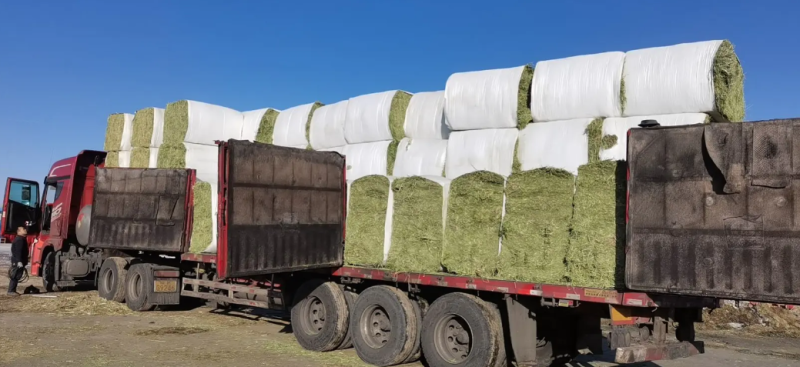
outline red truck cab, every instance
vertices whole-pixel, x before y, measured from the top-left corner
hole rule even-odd
[[[91,208],[94,185],[95,169],[104,166],[105,152],[86,150],[75,156],[57,161],[52,165],[45,178],[41,198],[39,199],[40,188],[38,183],[32,180],[8,178],[3,206],[4,212],[2,220],[3,237],[7,239],[13,238],[18,226],[28,226],[28,241],[31,246],[31,275],[42,276],[47,289],[52,291],[53,253],[69,247],[69,251],[80,252],[81,247],[86,245],[88,238],[88,226],[82,224],[84,217],[88,218]]]

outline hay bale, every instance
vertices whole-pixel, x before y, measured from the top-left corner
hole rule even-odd
[[[104,150],[108,152],[113,151],[117,151],[121,149],[123,138],[125,123],[125,114],[121,113],[116,113],[109,116],[107,120],[107,128],[105,136]]]
[[[394,140],[388,145],[387,152],[387,169],[386,174],[391,175],[394,171],[394,167],[397,155],[398,146],[400,141]]]
[[[148,168],[150,161],[150,147],[135,147],[132,149],[130,167],[133,168]]]
[[[397,91],[391,101],[389,117],[389,125],[392,137],[396,141],[402,140],[405,136],[405,129],[404,129],[406,113],[412,96],[411,94],[403,91]]]
[[[713,68],[715,99],[716,109],[727,121],[740,122],[744,120],[745,116],[744,81],[744,76],[743,69],[734,49],[734,45],[729,40],[724,40],[719,47],[715,55]]]
[[[458,73],[452,74],[447,81],[445,91],[445,114],[448,126],[452,130],[458,131],[482,129],[523,128],[532,121],[530,106],[533,70],[529,64],[519,67]]]
[[[106,156],[105,163],[105,167],[108,168],[116,168],[120,167],[119,162],[119,152],[117,151],[108,151]]]
[[[390,269],[397,271],[427,273],[440,272],[441,268],[444,229],[443,222],[443,215],[444,201],[446,189],[442,184],[423,177],[408,177],[396,179],[392,184],[394,199],[391,245],[386,265]]]
[[[208,182],[197,181],[193,188],[193,203],[194,207],[193,214],[193,225],[190,244],[190,252],[195,253],[201,253],[207,249],[211,244],[213,235],[212,204],[212,187]]]
[[[506,190],[506,212],[503,222],[503,241],[499,259],[498,278],[520,281],[560,284],[565,283],[566,269],[564,262],[569,244],[570,221],[572,217],[575,177],[569,172],[551,167],[512,174],[508,180]]]
[[[164,114],[164,129],[163,144],[177,145],[183,143],[189,126],[189,101],[184,100],[183,100],[167,104]]]
[[[310,131],[312,118],[316,110],[321,107],[325,105],[324,104],[320,102],[315,102],[312,106],[310,113],[309,113],[305,127],[306,135],[306,139],[309,143],[307,149],[311,149],[310,138]]]
[[[131,143],[133,148],[143,148],[150,147],[154,130],[155,108],[151,107],[149,108],[141,109],[135,113],[132,123],[132,132]],[[133,158],[132,159],[132,165],[133,163]]]
[[[504,176],[486,171],[479,171],[460,176],[452,181],[448,201],[442,264],[447,272],[468,276],[493,277],[496,271],[503,208],[504,186]]]
[[[532,80],[534,73],[533,69],[530,65],[526,65],[523,69],[519,84],[517,102],[517,129],[523,129],[533,120],[531,108],[530,109],[531,101],[531,96]]]
[[[568,282],[575,286],[602,288],[612,288],[616,286],[624,286],[624,272],[626,188],[626,162],[608,161],[600,161],[579,167],[574,203],[574,212],[571,223],[571,234],[566,258]]]
[[[164,143],[159,149],[157,168],[186,168],[186,148],[183,143],[175,144],[176,145]]]
[[[275,125],[279,113],[276,109],[268,108],[264,113],[261,119],[257,132],[255,141],[268,144],[273,144],[273,136]]]
[[[359,178],[352,183],[350,189],[350,197],[348,205],[347,226],[345,245],[345,262],[350,265],[369,266],[379,266],[383,264],[384,254],[385,223],[389,200],[390,182],[387,176],[371,175]]]
[[[603,126],[604,118],[597,118],[590,123],[586,129],[586,133],[588,137],[588,159],[589,163],[593,163],[599,161],[600,153],[601,150],[608,149],[614,146],[617,142],[617,136],[603,136]]]

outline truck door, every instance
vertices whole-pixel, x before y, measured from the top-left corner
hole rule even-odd
[[[12,238],[16,234],[17,228],[21,226],[28,227],[30,235],[38,232],[39,224],[39,184],[33,181],[14,178],[7,178],[6,187],[3,205],[2,226],[2,233],[4,238]]]

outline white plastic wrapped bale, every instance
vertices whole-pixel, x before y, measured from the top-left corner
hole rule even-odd
[[[413,139],[405,138],[398,144],[394,168],[392,174],[396,177],[427,176],[443,176],[448,143],[447,140],[419,139]]]
[[[608,52],[599,54],[578,56],[555,60],[541,61],[536,64],[532,85],[531,98],[531,109],[534,121],[552,121],[596,117],[617,117],[622,115],[620,93],[622,73],[625,56],[624,52]]]
[[[657,115],[626,117],[624,118],[609,118],[604,120],[602,130],[602,136],[612,136],[616,137],[616,143],[612,147],[600,150],[600,160],[606,160],[622,161],[627,160],[627,133],[629,129],[637,128],[643,120],[656,120],[662,126],[677,126],[707,123],[710,119],[709,115],[701,113],[688,113],[686,114]]]
[[[332,104],[320,107],[313,114],[309,131],[309,138],[312,149],[317,150],[322,150],[327,148],[344,147],[347,143],[345,139],[345,120],[349,101],[346,100]]]
[[[216,140],[241,139],[243,123],[243,117],[240,112],[229,108],[196,101],[178,101],[167,105],[164,117],[164,133],[163,138],[165,144],[173,144],[186,143],[210,145],[214,145]]]
[[[397,145],[390,141],[377,142],[347,145],[345,151],[347,170],[346,176],[349,181],[354,181],[366,176],[373,175],[387,175],[391,171],[394,164],[397,149]]]
[[[213,146],[185,143],[186,153],[186,168],[195,169],[198,181],[193,190],[194,198],[193,228],[190,243],[190,251],[195,253],[204,252],[216,253],[217,227],[217,211],[218,199],[217,194],[218,172],[218,146]]]
[[[507,178],[511,174],[514,162],[514,153],[519,131],[513,127],[509,129],[495,129],[464,131],[455,131],[450,134],[447,147],[445,171],[447,178],[454,179],[462,175],[478,171],[488,171]]]
[[[269,144],[273,144],[274,132],[276,124],[280,111],[272,108],[264,108],[258,110],[248,111],[243,113],[243,120],[241,136],[243,140],[247,140]]]
[[[742,121],[744,117],[744,90],[743,85],[744,75],[739,61],[730,42],[726,41],[708,41],[630,51],[626,55],[623,75],[625,103],[623,116],[635,116],[659,114],[670,114],[703,112],[713,114],[716,121]]]
[[[311,115],[317,108],[321,107],[321,103],[312,103],[294,107],[281,111],[276,120],[272,141],[274,145],[298,148],[306,148],[309,144],[307,137]]]
[[[404,128],[405,136],[412,139],[429,139],[444,140],[448,139],[450,131],[445,122],[444,116],[445,94],[444,90],[434,92],[423,92],[417,93],[412,96],[408,106],[404,124]]]
[[[131,160],[130,165],[135,168],[156,168],[158,149],[163,141],[164,109],[151,107],[137,111],[133,118],[132,127],[132,136],[131,140],[132,148]]]
[[[448,144],[446,162],[446,177],[452,179],[449,194],[442,264],[447,271],[461,275],[486,277],[495,275],[501,246],[501,229],[505,203],[504,189],[506,179],[512,172],[514,161],[514,153],[519,130],[513,128],[452,132]]]
[[[444,241],[444,225],[447,215],[447,202],[451,180],[438,176],[413,176],[394,179],[392,183],[392,192],[394,196],[392,233],[390,246],[385,266],[395,271],[425,273],[441,272],[442,253]]]
[[[588,163],[588,141],[587,128],[594,119],[586,118],[578,119],[537,123],[530,124],[519,133],[518,158],[521,170],[526,171],[549,167],[567,171],[577,176],[578,167]]]
[[[395,90],[363,95],[349,99],[345,121],[345,138],[348,144],[354,144],[388,140],[400,140],[405,136],[403,127],[409,102],[411,95],[407,92]]]
[[[453,131],[483,129],[514,128],[524,128],[532,119],[529,105],[532,76],[532,69],[528,65],[512,68],[459,73],[455,73],[448,78],[445,91],[445,116],[449,128]]]
[[[129,168],[131,165],[131,161],[132,151],[130,150],[123,150],[118,152],[118,158],[119,158],[118,162],[118,167],[123,168]]]
[[[132,137],[132,128],[133,114],[117,113],[109,116],[107,120],[107,128],[105,137],[104,150],[108,152],[106,163],[106,167],[129,167],[132,147],[131,141]],[[121,151],[126,153],[119,154]]]

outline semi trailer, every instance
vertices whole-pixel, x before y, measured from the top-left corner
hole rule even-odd
[[[190,169],[162,169],[104,168],[105,152],[87,151],[53,164],[45,179],[42,198],[38,201],[38,183],[9,177],[7,187],[30,185],[35,206],[15,201],[7,188],[2,226],[4,235],[20,225],[32,224],[32,274],[41,276],[47,292],[86,284],[96,285],[100,297],[125,304],[135,312],[177,305],[187,298],[202,299],[219,308],[242,306],[290,311],[293,332],[300,346],[318,352],[354,347],[361,360],[381,367],[424,359],[430,367],[465,366],[546,365],[575,358],[580,348],[603,354],[603,340],[606,336],[619,364],[689,357],[703,352],[703,343],[695,340],[694,323],[702,321],[702,308],[716,306],[721,298],[798,304],[800,282],[791,264],[800,255],[793,244],[797,211],[791,182],[800,169],[791,158],[800,148],[800,120],[739,124],[720,124],[632,129],[628,135],[625,288],[599,289],[441,274],[420,274],[344,265],[347,185],[345,157],[333,152],[319,152],[234,140],[219,142],[218,171],[217,250],[214,255],[188,252],[193,230],[195,172]],[[609,318],[612,329],[604,336],[600,320]]]

